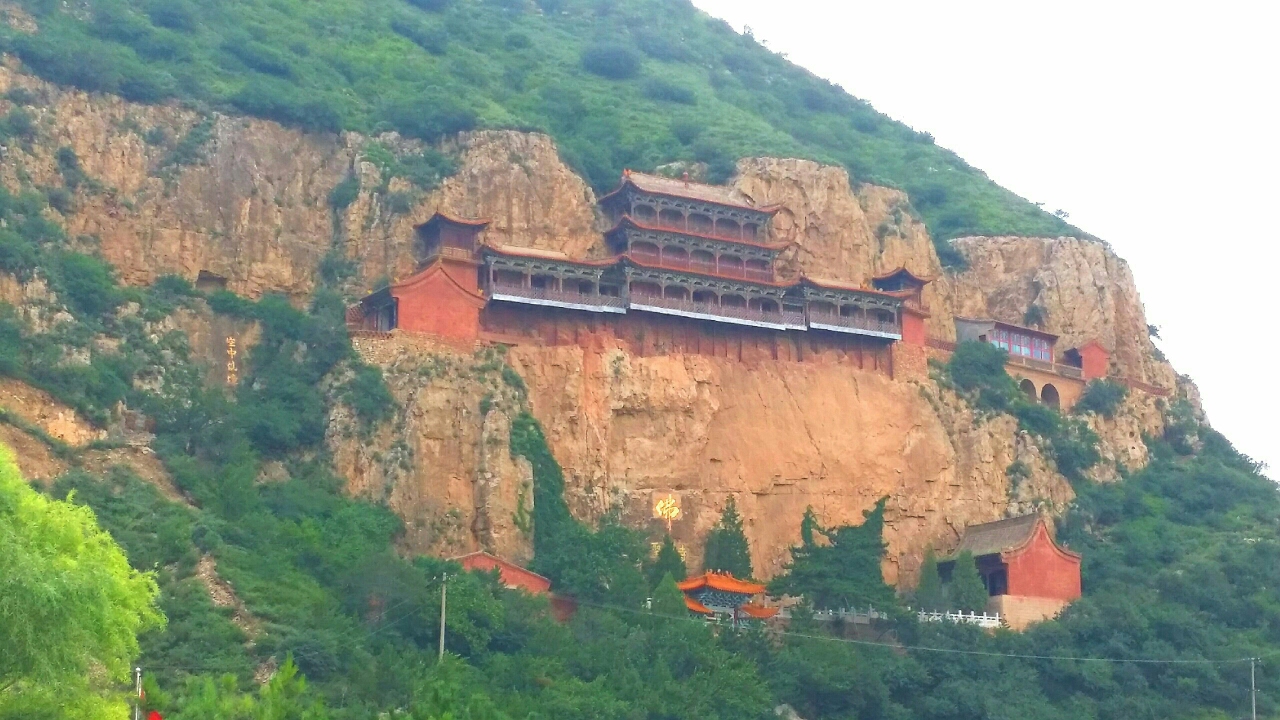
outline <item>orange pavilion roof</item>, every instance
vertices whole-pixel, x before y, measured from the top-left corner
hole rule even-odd
[[[765,591],[766,585],[736,579],[730,574],[724,573],[709,572],[699,576],[678,583],[678,587],[683,593],[704,588],[725,592],[748,595],[755,595]]]
[[[749,617],[756,619],[766,619],[774,617],[779,612],[779,608],[775,607],[767,607],[750,603],[746,603],[739,607],[739,611]]]

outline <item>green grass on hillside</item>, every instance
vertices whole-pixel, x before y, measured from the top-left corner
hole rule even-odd
[[[969,234],[1056,235],[1073,230],[1066,223],[1002,188],[953,153],[935,145],[931,136],[907,127],[694,8],[687,0],[454,0],[237,0],[200,4],[187,0],[21,0],[41,27],[33,36],[3,27],[0,44],[34,72],[52,81],[149,103],[177,99],[194,104],[265,117],[315,131],[392,129],[429,140],[477,126],[546,130],[556,138],[565,157],[599,190],[613,185],[624,166],[645,170],[676,159],[707,162],[713,181],[729,176],[738,157],[769,155],[804,157],[845,166],[855,178],[906,189],[934,235],[943,239]]]

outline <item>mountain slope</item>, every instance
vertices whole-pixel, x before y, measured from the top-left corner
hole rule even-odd
[[[149,103],[175,98],[194,105],[231,109],[314,130],[389,129],[431,140],[470,127],[538,128],[551,132],[568,160],[599,189],[612,185],[624,167],[648,168],[677,159],[707,162],[712,180],[725,179],[739,157],[766,155],[809,158],[845,166],[855,178],[905,188],[937,239],[972,234],[1061,235],[1074,229],[999,186],[924,134],[895,121],[680,0],[538,0],[256,0],[199,4],[183,0],[86,0],[68,5],[45,0],[20,0],[32,17],[0,30],[0,41],[35,73],[53,81]]]

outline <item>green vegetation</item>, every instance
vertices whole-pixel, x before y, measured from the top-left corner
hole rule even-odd
[[[646,579],[650,589],[658,587],[664,577],[670,577],[677,581],[684,581],[687,576],[687,568],[685,562],[670,535],[666,535],[653,562],[646,570]]]
[[[929,611],[939,611],[947,608],[941,578],[938,571],[938,564],[936,556],[932,549],[928,549],[925,555],[920,570],[919,580],[913,594],[913,605],[918,609]]]
[[[965,612],[984,612],[988,598],[988,594],[978,570],[973,553],[963,550],[955,559],[952,567],[951,580],[946,589],[949,609]]]
[[[865,103],[695,9],[687,0],[629,0],[621,4],[586,0],[540,0],[537,10],[524,0],[472,2],[434,0],[246,0],[232,4],[158,3],[148,0],[89,0],[73,8],[44,0],[20,0],[41,28],[34,36],[6,27],[0,30],[0,44],[34,72],[51,81],[150,103],[174,98],[197,105],[250,114],[317,131],[391,129],[429,141],[478,126],[545,130],[557,138],[563,154],[599,190],[614,185],[624,166],[647,170],[676,159],[707,162],[714,181],[724,180],[740,157],[763,155],[799,156],[844,166],[855,178],[903,188],[939,241],[967,234],[1057,235],[1074,231],[1064,221],[1003,189],[954,154],[933,144],[932,137],[881,115]],[[206,138],[196,130],[175,149],[172,164],[188,163]],[[939,251],[950,264],[961,258],[943,241]],[[10,132],[21,135],[25,126],[20,116],[9,119]]]
[[[98,715],[121,711],[124,695],[115,683],[129,679],[132,659],[138,654],[138,632],[163,625],[164,618],[155,606],[158,591],[154,577],[131,568],[121,548],[102,530],[89,510],[40,495],[21,478],[11,450],[0,444],[0,578],[0,648],[0,715],[11,717],[56,715],[60,708],[73,707],[73,714]]]
[[[1079,414],[1090,413],[1099,415],[1111,419],[1128,394],[1128,387],[1116,381],[1108,379],[1097,379],[1088,383],[1082,395],[1073,408],[1073,412]]]
[[[720,519],[708,534],[705,544],[703,563],[704,570],[711,570],[728,573],[739,579],[747,579],[753,576],[749,547],[734,498],[730,496]]]
[[[1044,439],[1059,472],[1073,481],[1083,480],[1085,473],[1099,461],[1096,435],[1081,420],[1062,416],[1058,411],[1035,402],[1022,393],[1005,370],[1006,352],[988,343],[970,341],[960,343],[945,367],[945,379],[966,396],[980,412],[1009,414],[1017,418],[1020,429]]]
[[[897,604],[893,590],[884,582],[880,562],[886,548],[883,538],[883,521],[886,499],[881,499],[870,511],[864,511],[864,522],[858,526],[844,526],[828,529],[820,527],[811,507],[807,509],[802,524],[802,544],[791,549],[791,559],[784,572],[769,584],[770,593],[802,596],[818,609],[863,609],[870,607],[888,610]],[[822,537],[827,542],[818,542],[818,536]]]

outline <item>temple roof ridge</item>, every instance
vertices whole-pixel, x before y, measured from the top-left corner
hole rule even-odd
[[[756,205],[752,200],[740,191],[730,186],[709,184],[685,179],[678,179],[625,169],[619,184],[616,188],[600,198],[601,202],[616,195],[629,184],[643,192],[696,200],[768,214],[776,213],[782,207],[777,205],[765,206]]]

